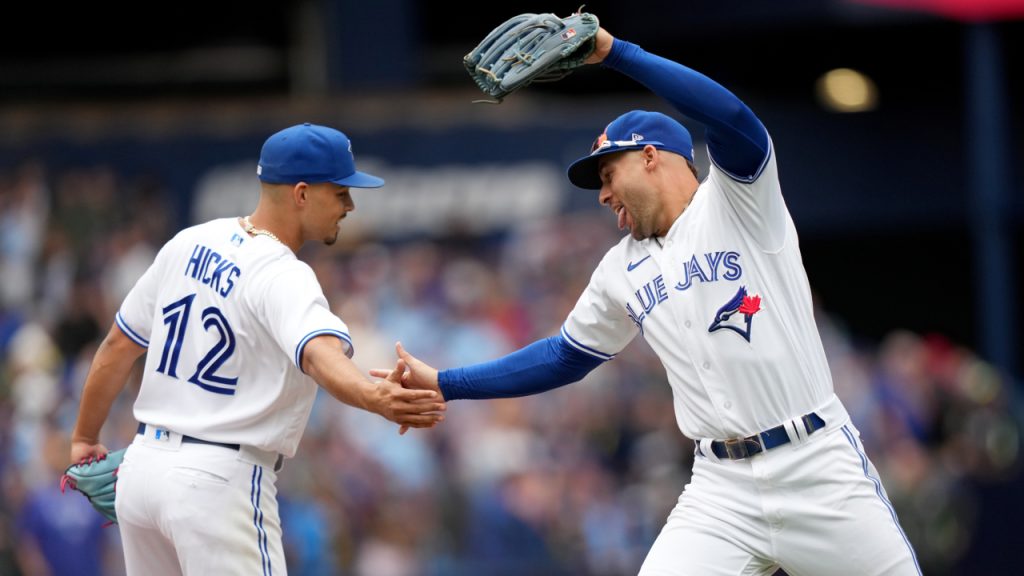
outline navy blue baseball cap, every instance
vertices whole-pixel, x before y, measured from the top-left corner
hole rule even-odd
[[[262,148],[257,173],[262,182],[290,184],[305,182],[311,184],[329,182],[344,186],[360,188],[377,188],[384,184],[384,179],[356,170],[350,140],[344,133],[332,128],[306,123],[279,131],[268,138]]]
[[[682,124],[663,113],[640,110],[633,110],[622,115],[611,122],[594,142],[590,154],[575,161],[568,168],[568,177],[573,184],[580,188],[599,190],[602,186],[599,174],[599,158],[607,154],[631,150],[637,150],[649,145],[678,154],[693,162],[693,145],[690,133]]]

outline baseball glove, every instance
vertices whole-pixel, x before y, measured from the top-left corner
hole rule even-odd
[[[585,59],[594,51],[600,23],[595,15],[579,11],[563,19],[551,13],[543,14],[524,13],[511,18],[492,30],[481,43],[464,57],[464,65],[480,89],[498,102],[513,92],[531,83],[559,80],[584,64]]]
[[[67,486],[84,494],[89,500],[93,507],[112,523],[117,523],[115,508],[115,493],[118,469],[122,461],[126,449],[109,452],[103,456],[69,466],[62,477],[60,486],[62,494]]]

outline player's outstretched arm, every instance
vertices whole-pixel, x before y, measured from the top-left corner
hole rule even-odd
[[[716,81],[679,63],[645,51],[639,46],[626,41],[614,39],[601,61],[603,66],[629,76],[669,102],[683,114],[705,125],[709,152],[716,164],[735,178],[746,181],[752,180],[758,173],[769,153],[769,139],[766,129],[746,104],[730,91]],[[602,36],[598,34],[599,47]]]
[[[315,338],[306,344],[303,354],[302,369],[334,397],[345,403],[380,415],[400,425],[415,428],[430,428],[444,419],[445,403],[440,393],[432,390],[415,390],[403,388],[401,380],[406,367],[403,361],[399,359],[394,370],[390,371],[384,378],[373,382],[369,381],[345,353],[340,340],[334,336],[324,335]]]
[[[400,343],[395,346],[400,359],[410,368],[403,378],[403,384],[407,387],[439,391],[446,401],[463,398],[468,399],[506,398],[536,394],[577,381],[599,365],[603,360],[579,351],[560,335],[537,341],[519,350],[498,359],[469,366],[448,369],[441,372],[414,357],[403,348]],[[372,370],[371,375],[384,376],[385,370]]]
[[[133,364],[146,350],[127,337],[115,323],[111,327],[96,352],[84,385],[78,416],[72,435],[70,461],[74,463],[91,458],[100,457],[107,453],[108,449],[99,442],[100,431],[116,398],[126,385]]]

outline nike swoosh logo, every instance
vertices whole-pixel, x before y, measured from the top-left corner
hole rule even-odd
[[[650,255],[646,256],[638,261],[628,263],[627,268],[627,272],[631,272],[650,257]]]

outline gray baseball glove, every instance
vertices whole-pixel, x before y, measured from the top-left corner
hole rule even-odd
[[[584,64],[585,59],[594,51],[599,24],[598,18],[591,13],[578,12],[563,19],[553,14],[521,14],[506,21],[491,31],[480,44],[464,57],[464,66],[481,90],[499,102],[509,94],[531,83],[559,80]]]
[[[104,456],[69,466],[62,477],[60,486],[62,494],[68,486],[84,494],[89,500],[93,507],[112,523],[117,523],[115,504],[117,473],[126,449],[115,451],[109,452]]]

